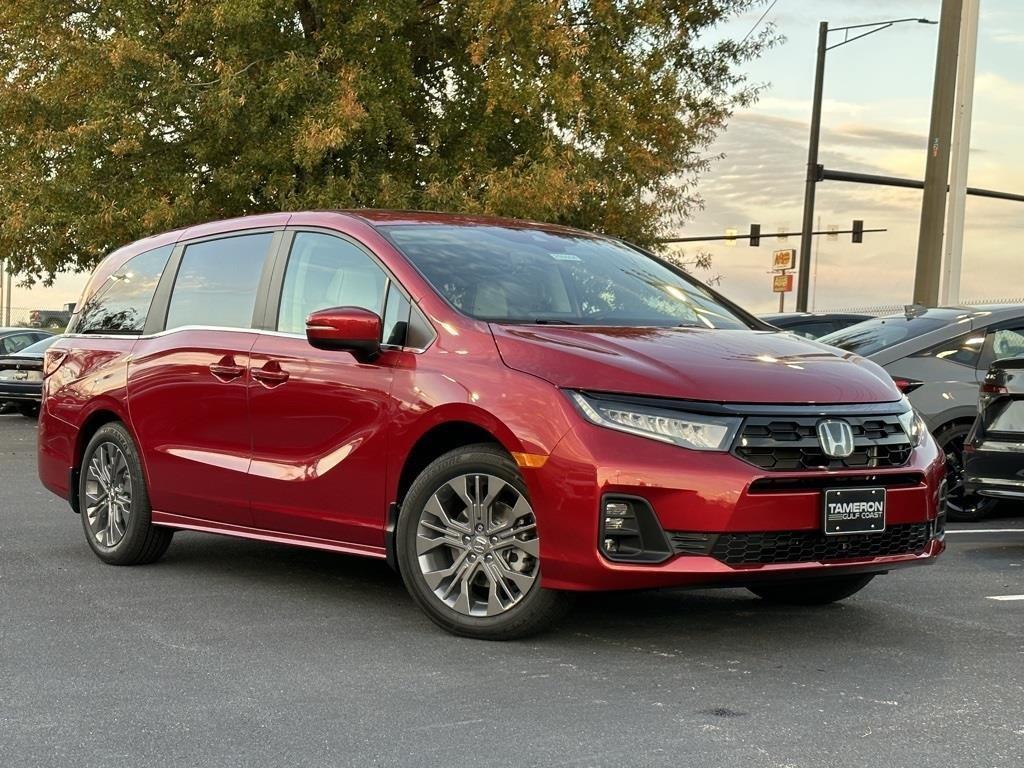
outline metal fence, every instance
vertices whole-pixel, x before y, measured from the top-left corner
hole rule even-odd
[[[2,307],[0,310],[0,326],[6,326],[15,327],[22,326],[29,327],[32,309],[17,307]]]
[[[832,308],[815,307],[813,311],[817,313],[832,312],[838,312],[859,313],[879,316],[888,314],[903,313],[907,304],[892,304],[890,305],[883,305],[852,307]],[[1024,298],[1001,298],[999,299],[976,299],[958,302],[959,306],[979,306],[997,304],[1015,304],[1024,303]]]

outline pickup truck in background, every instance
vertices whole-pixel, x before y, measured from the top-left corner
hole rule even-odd
[[[47,310],[43,309],[32,310],[30,314],[29,321],[30,326],[35,327],[46,328],[52,330],[60,330],[66,328],[76,307],[76,303],[66,303],[61,310]]]

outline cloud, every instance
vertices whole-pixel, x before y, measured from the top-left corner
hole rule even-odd
[[[1019,44],[1024,43],[1024,33],[996,33],[991,36],[994,41],[1002,43]]]

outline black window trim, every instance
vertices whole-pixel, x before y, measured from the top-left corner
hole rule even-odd
[[[392,285],[402,294],[410,306],[410,326],[412,312],[419,312],[432,332],[432,338],[425,347],[398,346],[381,344],[383,350],[403,350],[416,353],[424,351],[432,345],[437,336],[436,330],[405,288],[379,256],[363,243],[346,233],[327,227],[302,224],[283,227],[282,236],[273,255],[273,262],[269,269],[263,304],[262,314],[257,314],[258,322],[254,319],[254,327],[264,333],[304,339],[302,335],[277,330],[277,324],[283,290],[285,274],[296,233],[321,234],[334,237],[354,246],[366,255],[381,269],[385,276],[383,294],[382,317],[386,311],[388,293]]]

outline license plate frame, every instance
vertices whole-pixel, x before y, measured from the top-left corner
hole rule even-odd
[[[886,530],[887,506],[886,491],[885,487],[871,487],[867,488],[842,488],[824,489],[822,496],[822,524],[826,536],[842,536],[856,534],[872,534],[881,533]],[[880,502],[880,508],[876,510],[874,505]]]

